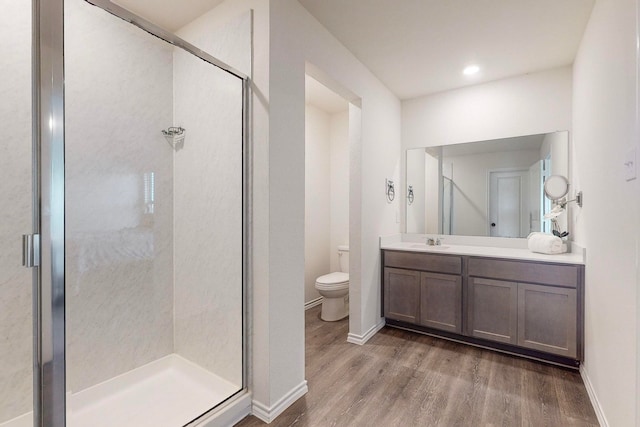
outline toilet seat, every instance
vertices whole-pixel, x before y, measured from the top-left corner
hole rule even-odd
[[[335,272],[321,276],[316,279],[316,289],[321,290],[331,290],[348,289],[349,283],[349,274],[342,272]]]

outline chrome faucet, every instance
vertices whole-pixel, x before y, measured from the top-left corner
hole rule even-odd
[[[433,239],[435,238],[427,238],[426,243],[427,246],[439,246],[442,244],[442,240],[445,240],[440,238]]]

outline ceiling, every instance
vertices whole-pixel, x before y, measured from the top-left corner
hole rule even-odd
[[[306,75],[305,82],[305,103],[316,107],[330,114],[334,114],[348,110],[348,102],[343,98],[335,93],[319,82],[308,75]]]
[[[595,0],[304,0],[297,0],[391,90],[401,99],[406,99],[465,86],[572,64]],[[480,65],[480,72],[470,78],[462,74],[463,67],[472,64]]]
[[[401,99],[406,99],[489,81],[572,64],[595,0],[297,0],[393,92]],[[225,0],[111,0],[169,31],[175,31],[220,4]],[[469,64],[480,65],[480,72],[470,77],[462,75],[462,69]]]
[[[159,26],[168,31],[174,32],[186,25],[223,2],[225,0],[184,0],[180,1],[172,0],[112,0],[112,2],[117,4]]]

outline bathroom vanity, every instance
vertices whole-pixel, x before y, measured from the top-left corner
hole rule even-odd
[[[382,312],[387,325],[406,329],[572,367],[578,367],[583,357],[584,263],[582,254],[543,255],[532,253],[525,249],[454,245],[448,246],[428,246],[424,244],[407,242],[381,244],[382,258]]]

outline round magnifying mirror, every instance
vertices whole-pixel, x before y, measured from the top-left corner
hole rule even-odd
[[[552,200],[558,200],[566,196],[568,192],[569,188],[569,183],[566,177],[559,175],[553,175],[548,177],[545,181],[544,188],[544,192],[547,197]]]

